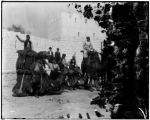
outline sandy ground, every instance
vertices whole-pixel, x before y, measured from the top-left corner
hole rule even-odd
[[[96,91],[93,92],[85,90],[77,90],[67,91],[67,90],[60,95],[56,95],[42,96],[38,98],[34,97],[12,97],[12,89],[14,85],[16,82],[16,74],[3,74],[2,77],[2,114],[3,118],[31,118],[35,119],[39,118],[44,119],[57,119],[62,118],[62,116],[66,118],[66,114],[70,114],[70,118],[75,118],[79,119],[79,113],[81,113],[84,119],[87,119],[86,113],[89,113],[91,119],[98,119],[94,112],[94,109],[98,109],[99,112],[105,116],[101,118],[110,118],[110,114],[108,111],[107,113],[105,109],[100,109],[98,106],[94,105],[90,105],[90,102],[92,98],[96,97],[98,92]]]

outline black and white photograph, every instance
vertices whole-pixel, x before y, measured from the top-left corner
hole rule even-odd
[[[57,119],[89,119],[93,120],[108,119],[149,119],[149,1],[1,1],[1,119],[11,120],[16,119],[44,120]]]

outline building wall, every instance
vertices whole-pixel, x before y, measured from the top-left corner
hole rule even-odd
[[[60,16],[55,16],[55,19],[51,19],[53,20],[49,21],[48,26],[49,26],[48,29],[48,39],[55,40],[59,40],[61,36],[62,30],[61,28],[62,24],[61,26],[62,21],[61,23],[62,19],[60,19]]]
[[[83,43],[88,35],[89,36],[90,36],[92,43],[95,49],[99,52],[101,52],[101,43],[105,38],[106,40],[106,34],[101,32],[103,29],[97,25],[95,21],[91,19],[92,20],[88,20],[84,18],[82,14],[75,13],[63,12],[60,17],[59,20],[59,24],[61,23],[61,26],[59,26],[57,25],[57,29],[54,30],[61,29],[60,40],[59,45],[58,45],[61,51],[67,53],[67,58],[68,60],[71,59],[72,56],[75,52],[76,54],[77,62],[79,66],[81,65],[82,57],[83,56],[81,52],[79,52],[83,49],[82,47]],[[58,22],[58,21],[55,22],[58,23]],[[57,35],[58,34],[54,35],[57,36]]]

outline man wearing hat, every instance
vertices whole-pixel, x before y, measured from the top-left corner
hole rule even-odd
[[[90,39],[89,35],[87,38],[86,36],[86,40],[83,44],[83,50],[84,58],[87,58],[88,56],[88,52],[90,51],[94,51],[93,45],[92,44],[90,40]]]
[[[51,64],[54,58],[53,54],[52,47],[49,47],[49,52],[48,50],[49,57],[49,61]]]
[[[55,53],[55,60],[58,65],[61,59],[61,56],[59,50],[59,48],[57,48],[57,51]]]
[[[16,36],[19,41],[24,43],[24,50],[28,50],[26,49],[32,50],[32,42],[30,40],[30,35],[26,35],[26,40],[19,39],[21,38],[17,35]]]

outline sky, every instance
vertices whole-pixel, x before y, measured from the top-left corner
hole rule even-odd
[[[3,2],[2,7],[2,26],[3,28],[7,28],[12,26],[12,24],[17,25],[22,25],[25,30],[30,31],[32,35],[43,38],[48,38],[48,27],[50,27],[49,24],[52,19],[58,18],[58,16],[60,16],[62,12],[69,11],[70,13],[70,11],[74,12],[75,10],[75,8],[69,9],[68,6],[69,2]],[[84,2],[79,4],[88,4]]]
[[[67,7],[68,3],[66,3],[60,2],[62,3],[54,2],[33,2],[12,2],[6,2],[8,3],[3,2],[2,7],[2,27],[5,28],[9,27],[13,24],[18,25],[22,25],[26,30],[31,31],[31,35],[32,34],[39,37],[46,38],[48,37],[48,22],[52,19],[61,14],[61,12],[67,11],[68,9]]]

